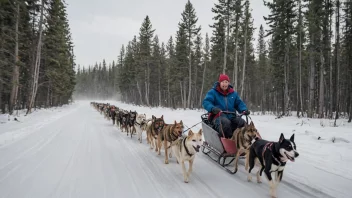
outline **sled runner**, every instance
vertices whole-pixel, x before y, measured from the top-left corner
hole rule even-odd
[[[207,155],[211,159],[216,162],[229,173],[234,174],[238,171],[236,170],[232,170],[226,167],[229,165],[235,160],[237,151],[237,147],[235,142],[230,139],[225,138],[224,132],[220,128],[220,133],[222,133],[222,137],[215,129],[214,126],[208,118],[208,114],[201,115],[202,122],[202,126],[204,137],[202,148],[202,152]],[[212,157],[211,154],[215,154],[217,158]],[[248,125],[248,116],[246,116],[246,121]],[[244,157],[245,153],[244,152],[241,156],[242,159]],[[225,113],[235,113],[233,112],[222,112]]]

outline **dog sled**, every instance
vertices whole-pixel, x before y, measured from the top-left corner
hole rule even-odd
[[[238,151],[235,141],[225,138],[224,132],[220,129],[222,136],[215,130],[214,126],[208,118],[208,114],[201,115],[202,122],[202,126],[204,137],[202,148],[202,152],[228,172],[231,174],[235,174],[238,169],[232,170],[227,167],[236,159],[237,149]],[[240,154],[240,158],[244,158],[245,153]],[[246,121],[248,125],[248,116],[246,116]],[[225,113],[230,113],[235,114],[234,112],[222,112]],[[211,154],[213,154],[217,157],[212,157]]]

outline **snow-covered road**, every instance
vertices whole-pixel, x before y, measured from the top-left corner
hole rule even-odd
[[[6,143],[0,144],[0,197],[18,198],[27,197],[39,198],[56,197],[80,197],[84,198],[109,197],[169,197],[188,197],[192,198],[199,197],[204,198],[208,197],[221,198],[238,196],[243,197],[258,198],[269,197],[269,187],[264,176],[262,185],[255,182],[248,183],[244,167],[240,166],[237,174],[231,175],[223,170],[201,153],[198,153],[194,164],[194,171],[191,176],[188,184],[183,182],[180,166],[175,162],[175,158],[170,158],[170,164],[166,165],[163,162],[164,152],[160,157],[147,146],[145,139],[141,145],[135,137],[131,138],[120,132],[118,128],[108,121],[86,102],[72,105],[58,113],[48,115],[34,122],[18,123],[18,130],[15,125],[11,129],[11,133],[28,130],[28,134],[20,138],[7,140]],[[284,173],[284,182],[279,185],[278,197],[317,197],[321,198],[328,196],[287,178]]]

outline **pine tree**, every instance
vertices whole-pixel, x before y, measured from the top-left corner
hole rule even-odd
[[[185,6],[185,9],[182,13],[181,23],[179,23],[179,27],[181,25],[185,32],[187,39],[187,47],[189,68],[188,69],[189,73],[188,78],[188,99],[186,94],[184,94],[184,98],[186,99],[187,97],[187,103],[184,103],[184,108],[190,107],[191,100],[192,82],[192,52],[193,40],[195,36],[197,36],[201,28],[196,26],[198,19],[194,8],[190,1],[188,0],[188,1]],[[186,89],[186,87],[183,88]]]
[[[151,21],[150,20],[148,15],[144,20],[140,29],[139,38],[139,42],[140,46],[139,50],[140,56],[139,62],[138,64],[145,68],[144,71],[144,81],[141,81],[137,82],[139,86],[144,82],[145,82],[145,101],[148,106],[149,106],[150,88],[150,74],[151,70],[150,68],[151,60],[151,56],[152,38],[154,37],[154,33],[155,31],[152,27]],[[142,79],[140,75],[138,80]]]
[[[202,100],[204,96],[203,96],[205,80],[207,69],[207,65],[209,64],[210,56],[210,41],[207,33],[206,32],[205,43],[203,55],[203,69],[202,82],[200,92],[199,102],[199,106],[203,105],[202,104]]]
[[[265,112],[265,108],[263,107],[267,105],[266,101],[269,100],[266,93],[268,90],[267,88],[269,84],[268,82],[268,78],[267,77],[269,74],[267,70],[267,52],[265,40],[265,34],[263,26],[261,25],[259,30],[258,47],[257,45],[258,60],[259,74],[262,78],[262,81],[259,91],[261,90],[263,92],[258,95],[261,95],[261,99],[260,104],[261,110],[264,115]]]
[[[289,81],[290,83],[290,50],[292,43],[292,35],[294,34],[294,30],[293,23],[296,17],[296,13],[294,13],[295,8],[295,4],[293,0],[279,0],[271,2],[264,1],[266,6],[270,9],[271,13],[268,17],[264,17],[268,24],[270,28],[267,35],[271,35],[273,40],[272,47],[275,54],[273,58],[273,65],[274,69],[273,78],[275,79],[276,95],[278,98],[277,94],[281,94],[281,115],[286,115],[290,112],[291,106]],[[279,98],[276,99],[279,101]]]
[[[219,0],[218,4],[215,4],[213,9],[212,7],[212,12],[217,15],[212,19],[215,19],[217,22],[220,18],[224,21],[225,25],[225,30],[226,34],[225,36],[224,55],[224,59],[223,72],[221,73],[226,73],[227,63],[228,55],[228,51],[229,37],[230,37],[233,14],[235,10],[235,4],[234,6],[235,0]]]
[[[187,40],[188,40],[185,28],[184,26],[179,25],[179,29],[176,36],[175,58],[175,65],[176,66],[171,69],[171,74],[173,74],[171,77],[171,82],[173,82],[171,86],[172,96],[173,99],[174,97],[174,106],[180,106],[185,107],[186,105],[186,91],[185,86],[186,82],[184,80],[183,72],[186,68],[185,66],[189,64],[188,53],[188,45]],[[181,104],[177,103],[177,101],[181,101]]]
[[[223,49],[226,34],[225,31],[225,25],[223,20],[219,18],[219,22],[214,24],[212,27],[214,28],[213,31],[211,39],[211,62],[210,67],[209,69],[213,71],[211,76],[209,76],[211,80],[212,79],[216,79],[218,78],[218,74],[221,73],[221,65],[223,65],[223,59],[224,47]]]

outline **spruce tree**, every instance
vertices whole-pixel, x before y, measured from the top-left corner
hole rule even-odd
[[[181,25],[185,32],[187,38],[187,42],[188,62],[188,98],[185,91],[184,98],[187,98],[187,104],[185,101],[184,106],[184,108],[190,107],[191,100],[192,80],[192,52],[193,54],[192,48],[194,41],[194,39],[198,34],[201,29],[200,27],[197,27],[198,18],[197,18],[195,10],[191,2],[188,0],[188,1],[185,6],[185,9],[182,13],[181,23],[179,23],[179,27]],[[186,87],[183,88],[186,89]]]

